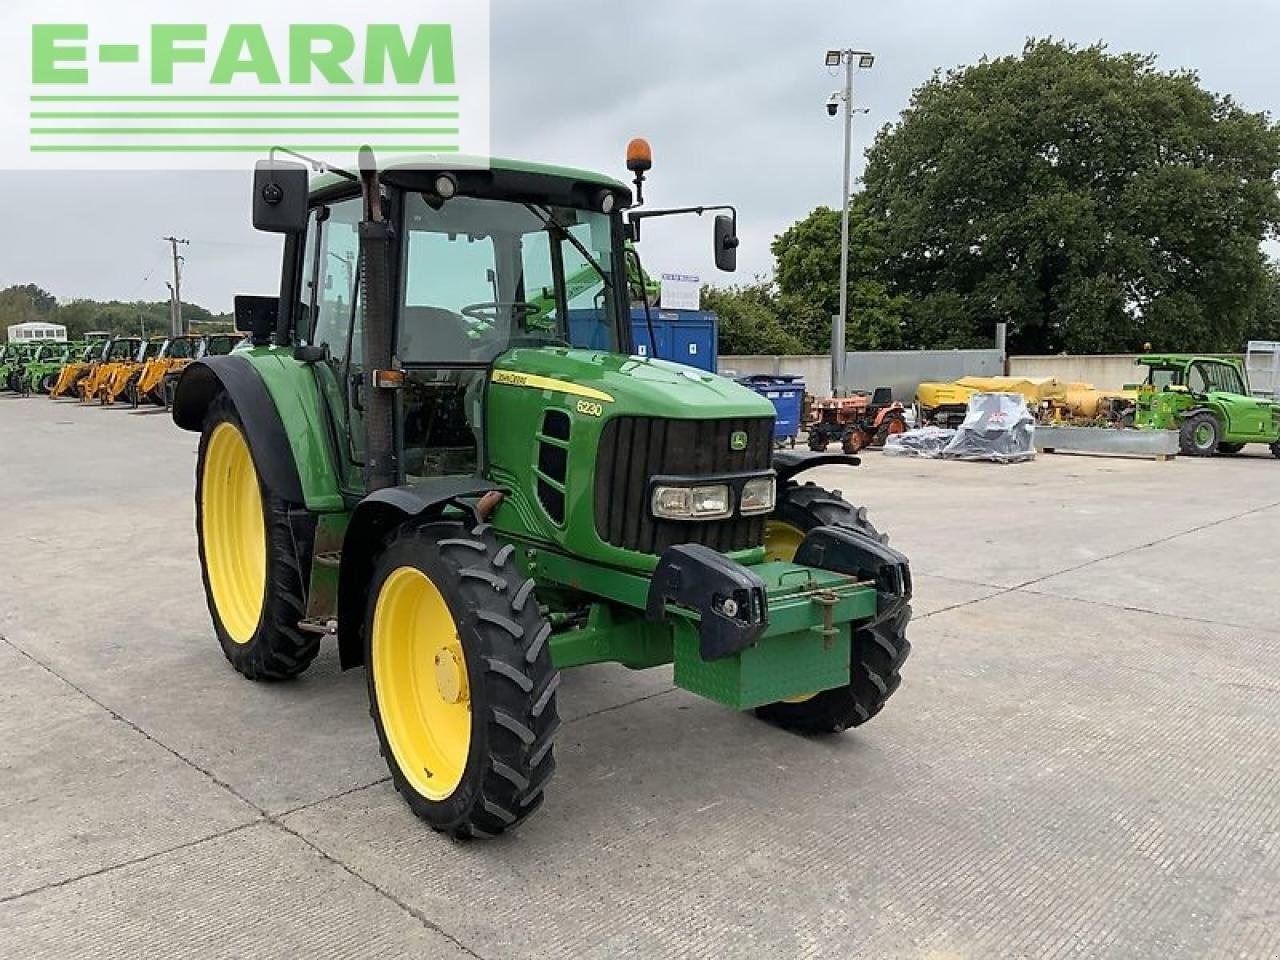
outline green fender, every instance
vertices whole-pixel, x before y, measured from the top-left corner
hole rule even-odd
[[[261,347],[224,356],[209,357],[186,365],[177,383],[172,410],[173,421],[181,428],[200,433],[210,404],[222,391],[229,394],[244,424],[256,467],[268,488],[290,502],[300,502],[315,513],[344,511],[347,506],[340,489],[327,412],[310,365],[294,358],[289,348]]]

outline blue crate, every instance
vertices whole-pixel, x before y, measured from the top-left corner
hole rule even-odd
[[[800,428],[804,395],[807,386],[801,377],[785,375],[753,375],[737,378],[737,382],[770,400],[776,411],[774,438],[777,443],[789,442],[793,445]]]

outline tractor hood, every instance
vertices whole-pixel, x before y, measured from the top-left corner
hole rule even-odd
[[[494,383],[579,396],[589,402],[601,403],[605,412],[685,419],[707,419],[775,416],[775,409],[767,399],[731,380],[672,362],[600,351],[554,347],[513,349],[496,359],[491,376]]]

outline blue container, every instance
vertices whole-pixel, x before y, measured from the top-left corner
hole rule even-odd
[[[800,427],[806,385],[799,376],[777,375],[753,375],[737,378],[737,382],[769,399],[776,411],[774,438],[779,445],[787,441],[793,446]]]
[[[650,308],[656,347],[651,341],[644,308],[633,308],[631,319],[637,354],[644,356],[651,356],[690,366],[712,373],[716,372],[718,348],[718,319],[715,314],[707,311],[676,311]]]
[[[718,319],[714,313],[703,311],[676,311],[651,308],[653,335],[652,340],[644,308],[632,309],[631,320],[636,353],[641,356],[673,361],[712,373],[716,372],[718,349]],[[571,310],[568,315],[571,338],[575,344],[587,348],[604,349],[608,342],[607,331],[598,325],[599,313],[591,310]]]

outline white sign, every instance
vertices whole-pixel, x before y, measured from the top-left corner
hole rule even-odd
[[[667,310],[680,310],[697,311],[701,309],[700,300],[701,283],[699,275],[664,273],[661,276],[661,308]]]
[[[489,13],[487,0],[386,0],[357,5],[345,0],[223,0],[215,5],[191,0],[139,0],[109,4],[96,0],[9,0],[0,37],[0,168],[246,169],[277,145],[352,169],[359,146],[371,145],[380,161],[428,154],[424,165],[458,164],[463,156],[489,153]]]

